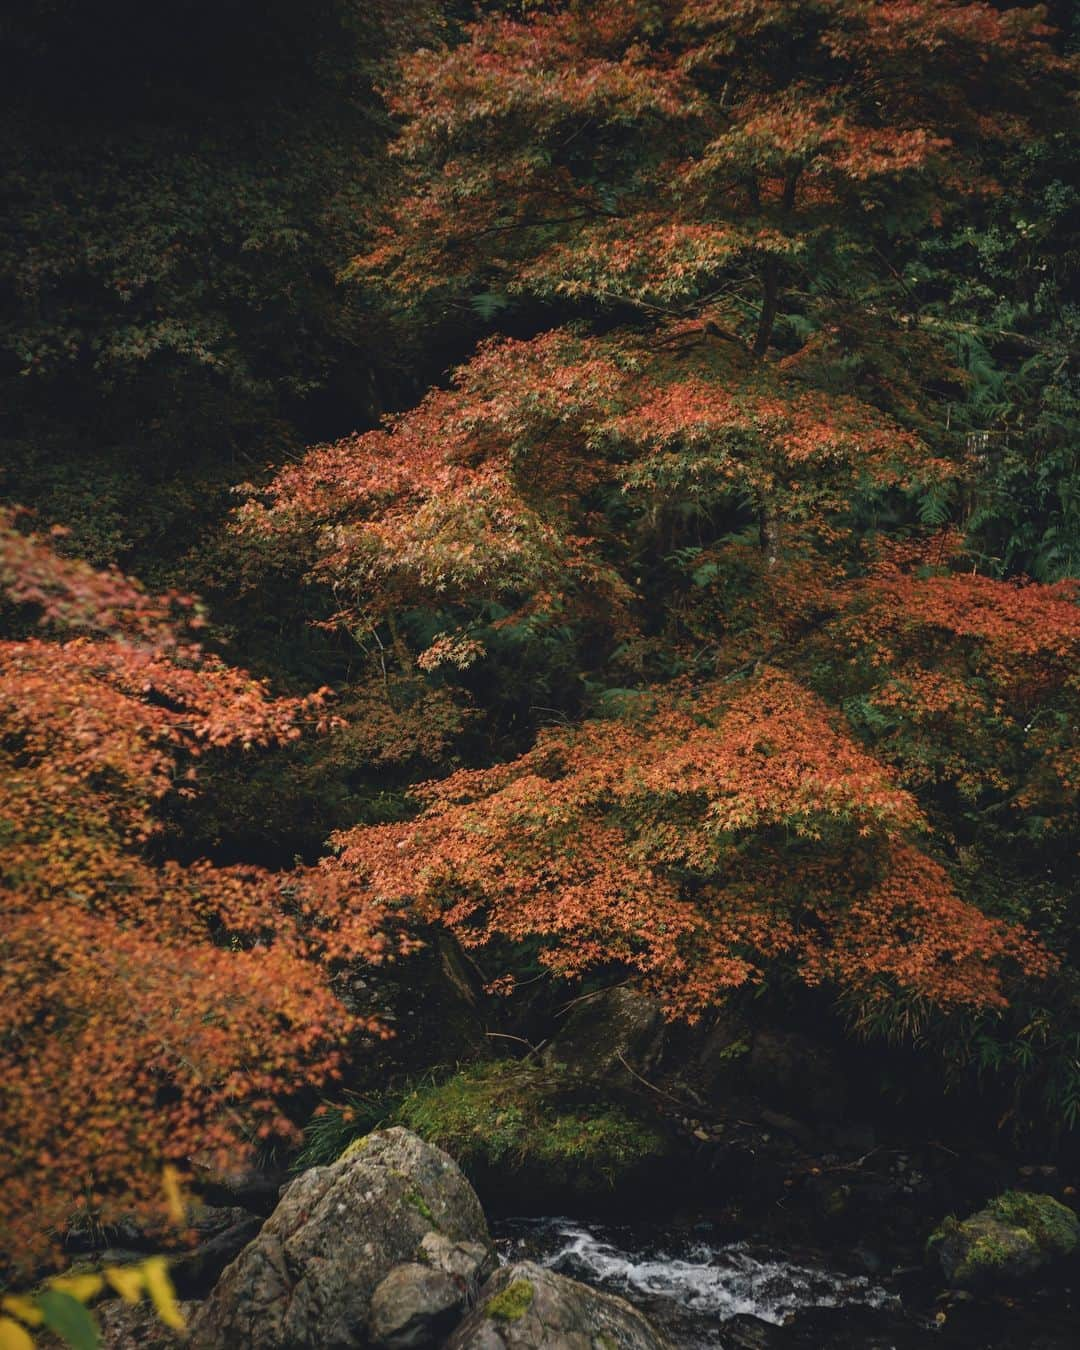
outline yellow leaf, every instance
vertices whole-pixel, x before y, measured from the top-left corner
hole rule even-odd
[[[144,1283],[142,1272],[140,1268],[132,1266],[112,1266],[105,1270],[105,1277],[110,1285],[121,1297],[124,1301],[134,1304],[140,1301]]]
[[[88,1273],[57,1277],[49,1281],[49,1286],[58,1292],[67,1294],[86,1305],[104,1289],[104,1278],[99,1274]]]
[[[178,1304],[173,1286],[168,1274],[167,1263],[164,1257],[151,1257],[141,1265],[146,1289],[162,1322],[177,1330],[184,1330],[186,1325]]]
[[[6,1317],[0,1317],[0,1350],[34,1350],[34,1343],[28,1332],[18,1322]]]
[[[40,1325],[43,1320],[43,1315],[32,1298],[24,1295],[6,1295],[0,1301],[0,1305],[6,1311],[17,1317],[28,1325],[33,1326]]]
[[[168,1212],[169,1216],[173,1223],[180,1224],[186,1220],[187,1210],[183,1197],[177,1170],[172,1164],[166,1164],[163,1169],[162,1178]]]

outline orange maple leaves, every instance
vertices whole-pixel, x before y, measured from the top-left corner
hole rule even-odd
[[[1011,9],[960,0],[867,4],[860,0],[727,4],[690,0],[644,8],[606,1],[543,6],[519,20],[489,14],[468,27],[460,44],[408,56],[387,95],[403,126],[398,146],[407,185],[376,245],[355,263],[358,273],[379,278],[403,295],[455,293],[481,281],[512,291],[691,307],[725,289],[717,280],[782,256],[810,271],[839,225],[845,237],[871,227],[884,206],[924,220],[948,194],[990,190],[984,167],[988,147],[1022,137],[1064,62],[1054,56],[1040,9]]]
[[[956,896],[944,871],[909,841],[926,824],[914,800],[884,767],[861,750],[816,697],[780,671],[766,670],[748,682],[642,692],[631,715],[542,734],[535,749],[507,765],[455,774],[420,790],[426,809],[415,822],[348,832],[338,839],[341,866],[357,873],[380,899],[409,903],[447,923],[467,942],[483,944],[495,936],[543,939],[543,961],[563,977],[619,962],[636,970],[672,1014],[694,1018],[736,986],[761,979],[768,964],[786,960],[810,984],[827,978],[862,994],[898,990],[944,1004],[1000,1005],[1003,966],[1044,974],[1051,960],[1031,937],[985,916]]]
[[[483,619],[495,602],[513,608],[519,617],[542,615],[626,634],[636,623],[635,545],[668,506],[680,510],[738,509],[748,498],[795,535],[826,536],[860,492],[949,476],[951,466],[933,456],[918,437],[866,402],[807,389],[795,375],[760,367],[692,325],[671,326],[672,347],[625,332],[598,339],[558,329],[530,341],[491,342],[457,372],[454,388],[430,394],[415,410],[390,420],[385,429],[316,449],[278,474],[263,497],[242,509],[237,527],[250,541],[309,561],[309,579],[330,586],[340,606],[339,623],[365,629],[419,607],[445,611],[465,626]],[[618,512],[595,508],[604,499],[621,502]],[[447,629],[447,643],[472,640]]]
[[[944,536],[915,549],[894,550],[864,578],[843,587],[836,596],[840,612],[827,631],[826,642],[847,656],[847,680],[860,689],[885,722],[876,732],[877,752],[893,761],[910,784],[952,783],[970,800],[998,798],[1018,815],[1029,814],[1044,830],[1073,832],[1080,806],[1080,586],[1072,580],[1049,585],[1016,580],[1009,583],[947,569],[948,552],[956,537]]]
[[[169,793],[192,791],[193,760],[217,747],[273,743],[299,734],[302,723],[324,717],[322,699],[274,700],[262,684],[208,656],[169,622],[185,605],[151,599],[126,579],[62,559],[42,539],[18,532],[10,516],[0,519],[0,586],[12,600],[31,605],[56,636],[0,642],[0,906],[5,953],[0,968],[0,1089],[5,1127],[0,1144],[0,1223],[7,1252],[30,1263],[82,1211],[103,1222],[121,1207],[156,1205],[163,1161],[181,1166],[196,1149],[225,1153],[247,1139],[296,1133],[282,1109],[291,1091],[334,1072],[345,1040],[366,1026],[347,1012],[328,985],[335,960],[378,959],[389,947],[380,912],[343,874],[307,868],[276,876],[254,867],[183,866],[154,856],[162,825],[158,805]],[[75,628],[89,636],[59,637]]]

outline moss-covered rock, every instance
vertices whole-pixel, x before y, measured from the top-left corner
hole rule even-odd
[[[635,1307],[610,1294],[601,1292],[531,1262],[520,1262],[497,1270],[482,1290],[477,1304],[446,1342],[445,1350],[660,1350],[671,1350],[670,1344]]]
[[[440,1083],[417,1088],[398,1104],[393,1118],[452,1156],[483,1194],[514,1192],[517,1200],[534,1184],[547,1194],[600,1195],[662,1160],[667,1152],[667,1140],[660,1127],[639,1118],[623,1105],[597,1100],[595,1092],[556,1066],[543,1067],[505,1061],[468,1067]]]
[[[441,1337],[447,1334],[466,1303],[470,1288],[494,1262],[494,1252],[479,1200],[457,1166],[446,1154],[401,1128],[374,1133],[362,1148],[328,1166],[309,1169],[285,1190],[277,1207],[258,1235],[227,1269],[191,1323],[191,1350],[312,1350],[372,1344],[370,1322],[375,1293],[382,1289],[375,1314],[375,1332],[386,1350],[401,1350],[433,1326]],[[382,1284],[398,1267],[408,1267],[384,1289]]]
[[[1014,1227],[1021,1227],[1031,1233],[1040,1248],[1049,1256],[1063,1256],[1071,1254],[1080,1243],[1080,1219],[1073,1210],[1050,1196],[1010,1190],[994,1200],[987,1208],[997,1220]]]
[[[1073,1254],[1080,1242],[1080,1220],[1072,1210],[1050,1197],[1010,1190],[964,1221],[948,1217],[931,1236],[928,1245],[937,1255],[949,1285],[973,1289],[1000,1281],[1014,1281],[1027,1278],[1059,1258]]]

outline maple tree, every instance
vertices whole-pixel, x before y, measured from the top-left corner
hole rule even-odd
[[[279,538],[303,515],[324,529],[316,570],[342,593],[363,589],[367,609],[385,618],[387,589],[425,600],[592,586],[605,606],[625,600],[605,558],[591,548],[604,488],[636,495],[655,516],[667,496],[684,515],[703,499],[748,498],[770,555],[791,518],[828,528],[836,511],[890,482],[914,490],[958,476],[960,467],[916,439],[932,361],[949,378],[940,350],[877,312],[853,313],[851,278],[882,274],[881,247],[965,193],[995,191],[984,164],[998,147],[1020,141],[1067,64],[1052,53],[1040,11],[935,3],[873,5],[826,0],[809,4],[563,4],[516,19],[497,13],[468,26],[458,44],[409,56],[387,97],[404,122],[397,145],[406,185],[390,204],[384,239],[354,262],[354,273],[409,305],[472,297],[481,308],[522,296],[572,303],[625,325],[613,334],[546,333],[529,344],[494,344],[458,372],[458,394],[436,394],[389,431],[319,451],[272,485]],[[626,473],[607,474],[595,462],[621,437]],[[881,351],[890,344],[904,353],[890,364]],[[832,475],[847,467],[840,493]]]
[[[808,303],[828,309],[838,273],[856,261],[877,271],[874,251],[885,239],[938,213],[950,194],[996,189],[986,165],[998,147],[1019,142],[1037,120],[1048,82],[1069,68],[1050,48],[1044,10],[922,0],[867,5],[860,0],[766,0],[663,0],[657,3],[558,4],[518,18],[495,14],[467,27],[462,43],[408,57],[388,99],[405,123],[398,146],[413,186],[393,203],[383,242],[355,262],[357,272],[377,275],[397,291],[474,292],[484,282],[521,292],[723,318],[759,357],[770,348],[786,280],[809,287]]]
[[[957,535],[892,548],[871,570],[869,577],[843,587],[828,638],[847,657],[841,685],[865,723],[872,726],[876,752],[895,763],[910,785],[950,783],[963,798],[985,806],[995,801],[1010,810],[1031,832],[1060,831],[1074,835],[1080,784],[1077,730],[1080,653],[1080,588],[1074,580],[1055,583],[1003,582],[948,567],[961,547]]]
[[[198,759],[230,745],[258,746],[298,736],[303,725],[328,718],[323,696],[274,700],[264,685],[204,652],[178,621],[191,605],[179,597],[152,598],[117,572],[102,573],[58,555],[47,540],[23,531],[10,511],[0,518],[0,584],[8,599],[35,612],[41,632],[0,643],[0,893],[6,954],[0,976],[0,1095],[6,1128],[0,1147],[0,1217],[7,1251],[31,1262],[78,1217],[104,1223],[131,1204],[154,1209],[166,1162],[187,1173],[192,1153],[222,1158],[242,1144],[297,1133],[285,1109],[291,1092],[334,1071],[349,1037],[371,1027],[348,1013],[331,986],[335,962],[378,959],[391,948],[379,907],[358,896],[345,877],[312,867],[276,875],[252,866],[180,865],[153,848],[162,831],[161,803],[170,793],[191,793]]]
[[[664,550],[692,536],[685,525],[752,504],[771,560],[779,547],[830,545],[858,493],[942,477],[951,470],[912,432],[867,402],[807,388],[791,373],[757,368],[689,332],[690,347],[674,359],[631,332],[598,338],[558,329],[531,340],[494,342],[457,373],[455,388],[432,393],[416,410],[391,421],[389,427],[317,449],[279,474],[262,496],[239,512],[238,527],[255,546],[307,560],[310,578],[330,586],[340,607],[335,620],[362,634],[389,622],[399,637],[395,656],[409,666],[398,623],[422,606],[446,614],[449,628],[418,656],[422,667],[471,664],[483,648],[475,628],[573,620],[623,635],[640,622],[640,568]]]
[[[943,870],[908,840],[923,822],[915,801],[835,723],[817,699],[788,676],[767,669],[743,686],[710,685],[642,692],[632,713],[542,735],[534,749],[506,766],[457,773],[420,789],[427,806],[417,821],[347,832],[337,840],[343,866],[358,873],[381,899],[413,901],[425,916],[440,917],[473,945],[501,936],[544,939],[543,961],[565,977],[620,962],[637,970],[673,1015],[695,1018],[732,988],[761,980],[767,963],[790,957],[806,983],[831,979],[868,993],[881,984],[936,1001],[984,1006],[1002,1002],[999,965],[1011,962],[1031,974],[1046,973],[1050,959],[1030,938],[982,915],[955,895]]]
[[[692,1016],[778,963],[871,1000],[902,996],[969,1008],[1002,1006],[1008,971],[1044,976],[1053,961],[1034,939],[966,903],[933,853],[925,810],[909,793],[948,782],[970,795],[989,784],[1066,821],[1075,784],[1064,716],[1049,717],[1035,737],[1020,731],[1077,650],[1073,593],[949,573],[927,578],[871,537],[883,518],[906,536],[978,469],[933,411],[965,383],[933,331],[890,309],[889,251],[965,197],[996,194],[992,165],[1034,131],[1071,71],[1051,46],[1043,11],[979,4],[671,0],[653,4],[559,4],[480,16],[450,45],[409,55],[386,96],[403,124],[396,146],[404,182],[353,275],[416,318],[472,308],[481,319],[518,314],[538,335],[493,338],[415,409],[288,465],[239,516],[250,549],[295,559],[333,595],[337,622],[403,673],[418,669],[464,688],[510,633],[521,651],[568,643],[596,711],[634,710],[547,732],[508,765],[461,771],[421,789],[418,819],[339,834],[340,860],[380,897],[439,915],[468,941],[541,939],[549,967],[566,977],[615,962],[633,967],[675,1014]],[[844,705],[846,724],[807,685]]]

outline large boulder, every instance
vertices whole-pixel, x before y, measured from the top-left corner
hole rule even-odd
[[[403,1128],[391,1128],[360,1139],[336,1163],[305,1172],[284,1191],[280,1204],[254,1240],[227,1269],[192,1324],[191,1342],[195,1350],[351,1350],[371,1344],[370,1325],[374,1295],[396,1266],[428,1265],[439,1278],[430,1282],[427,1322],[413,1271],[412,1317],[392,1326],[387,1290],[379,1298],[378,1335],[412,1335],[414,1340],[395,1343],[422,1345],[424,1325],[441,1334],[452,1320],[444,1307],[449,1281],[458,1289],[458,1314],[466,1307],[471,1289],[493,1263],[493,1250],[484,1214],[470,1185],[450,1156]]]
[[[601,1292],[531,1262],[522,1262],[500,1268],[482,1289],[479,1302],[446,1343],[446,1350],[669,1350],[669,1343],[649,1322],[645,1316],[622,1299]]]
[[[1007,1192],[964,1221],[948,1218],[930,1238],[930,1248],[937,1253],[945,1279],[953,1287],[970,1289],[1023,1280],[1061,1258],[1071,1255],[1080,1244],[1080,1220],[1072,1210],[1049,1196],[1013,1191]]]
[[[572,1072],[588,1078],[627,1083],[634,1081],[636,1075],[647,1075],[659,1062],[664,1049],[666,1026],[658,1001],[627,986],[617,986],[580,1000],[569,1013],[543,1054],[545,1063],[563,1065]]]

